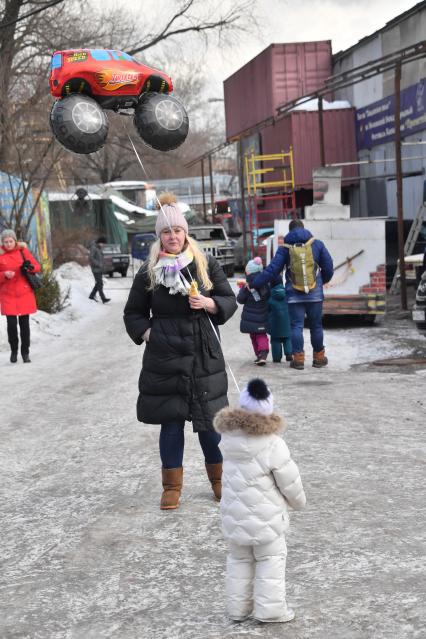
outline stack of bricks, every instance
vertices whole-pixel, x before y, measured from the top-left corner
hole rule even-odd
[[[385,265],[383,264],[378,266],[377,270],[371,273],[370,274],[370,283],[361,287],[359,291],[361,295],[362,294],[375,294],[380,293],[384,294],[386,291],[386,278]]]

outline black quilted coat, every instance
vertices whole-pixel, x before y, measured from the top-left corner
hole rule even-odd
[[[210,291],[204,291],[199,280],[199,289],[202,294],[214,298],[220,312],[215,315],[207,315],[204,310],[191,311],[187,295],[171,295],[164,285],[148,292],[149,282],[145,267],[141,269],[134,280],[124,312],[124,320],[127,332],[135,343],[139,345],[143,342],[142,335],[151,326],[149,341],[145,346],[139,383],[139,397],[137,403],[137,417],[139,421],[152,424],[161,424],[177,420],[192,421],[194,432],[213,430],[212,420],[217,411],[228,405],[227,394],[227,377],[221,347],[209,321],[209,316],[215,326],[223,324],[234,314],[237,305],[233,292],[222,269],[213,257],[209,257],[208,268],[213,287]],[[197,280],[195,263],[188,266],[193,278]],[[183,273],[189,281],[189,276],[184,268]]]
[[[254,294],[245,286],[238,291],[237,302],[243,305],[240,324],[240,331],[243,333],[266,333],[268,326],[268,300],[270,296],[270,285],[265,285],[258,291],[254,291]],[[246,281],[250,288],[254,278],[257,274],[247,275]],[[255,294],[258,299],[255,299]]]

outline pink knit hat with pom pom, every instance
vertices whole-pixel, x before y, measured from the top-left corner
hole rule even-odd
[[[179,227],[183,229],[187,235],[188,233],[188,223],[183,213],[178,205],[176,195],[170,192],[165,192],[160,194],[158,201],[158,214],[155,227],[157,237],[159,237],[162,231],[171,227]]]
[[[171,227],[181,227],[187,235],[188,231],[188,223],[178,205],[176,204],[164,204],[158,212],[158,215],[155,227],[157,237],[159,237],[162,231]]]
[[[245,273],[248,275],[259,272],[263,270],[263,265],[262,261],[260,257],[255,257],[254,259],[250,260],[247,264],[245,268]]]

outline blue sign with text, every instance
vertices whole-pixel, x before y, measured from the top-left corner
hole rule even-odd
[[[394,140],[395,130],[395,96],[392,95],[356,111],[356,133],[358,150],[365,149]],[[405,137],[422,130],[426,129],[426,77],[416,84],[401,91],[400,100],[401,137]]]

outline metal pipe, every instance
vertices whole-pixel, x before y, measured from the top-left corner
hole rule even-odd
[[[212,219],[212,223],[214,220],[215,209],[214,194],[213,176],[212,165],[212,158],[211,153],[208,157],[209,172],[210,184],[210,193],[211,205]]]
[[[239,180],[240,184],[241,204],[242,223],[243,241],[243,263],[245,263],[247,256],[247,213],[245,197],[244,175],[245,163],[245,159],[243,155],[243,146],[240,140],[238,143],[239,161]]]
[[[318,100],[318,112],[319,134],[320,156],[321,167],[325,167],[325,152],[324,137],[323,114],[323,97],[319,95]]]
[[[207,221],[207,215],[205,191],[205,186],[204,179],[205,175],[204,170],[204,159],[201,159],[201,166],[202,186],[202,191],[203,211],[203,215],[204,223],[208,222]]]
[[[366,160],[362,160],[353,162],[333,163],[325,165],[328,167],[351,166],[351,165],[370,164],[391,162],[395,162],[397,158],[386,158],[388,159]],[[417,160],[422,159],[420,160],[426,159],[426,156],[412,156],[408,157],[402,157],[400,161]],[[379,175],[375,177],[380,177]]]
[[[396,169],[396,176],[397,215],[398,243],[400,282],[401,302],[401,308],[407,311],[407,296],[405,270],[404,247],[404,230],[403,207],[403,183],[402,172],[401,149],[400,111],[401,70],[401,66],[399,63],[395,69],[395,147]]]

